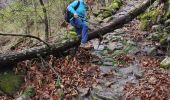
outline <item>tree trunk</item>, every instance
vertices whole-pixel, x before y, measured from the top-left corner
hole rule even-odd
[[[72,41],[68,41],[64,43],[51,44],[50,48],[46,46],[37,47],[27,50],[13,53],[5,54],[1,54],[0,57],[0,67],[2,67],[2,65],[5,65],[9,63],[17,63],[17,62],[33,58],[38,57],[38,55],[45,56],[52,54],[58,54],[62,53],[70,48],[74,47],[75,46],[79,45],[80,41],[79,40],[76,40]],[[109,24],[101,28],[95,30],[89,33],[89,37],[88,40],[95,39],[93,38],[98,38],[102,35],[106,34],[118,28],[122,27],[122,26],[130,21],[136,17],[140,14],[144,12],[155,0],[148,0],[145,2],[140,6],[132,11],[131,11],[126,15],[122,16],[118,18],[113,19]]]
[[[49,27],[48,22],[47,11],[44,5],[44,4],[43,0],[39,0],[40,3],[42,7],[44,15],[44,19],[45,29],[45,41],[48,41],[49,35],[49,30],[48,25]]]

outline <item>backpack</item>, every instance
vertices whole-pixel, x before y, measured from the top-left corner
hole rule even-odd
[[[70,11],[68,11],[67,7],[64,13],[64,18],[66,22],[70,23],[70,19],[74,16],[73,15]],[[76,6],[75,5],[74,10],[77,10],[78,6],[79,8],[80,2],[79,0],[78,1],[78,2]]]

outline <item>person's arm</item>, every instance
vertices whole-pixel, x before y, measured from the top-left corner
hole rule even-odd
[[[74,17],[76,17],[77,16],[78,18],[78,15],[74,8],[78,3],[78,1],[73,1],[75,2],[70,3],[67,8],[69,12],[70,11],[73,15],[74,13]]]

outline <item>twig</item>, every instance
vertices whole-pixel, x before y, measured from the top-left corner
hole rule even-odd
[[[40,41],[41,42],[42,42],[49,47],[51,46],[46,42],[39,38],[35,36],[29,35],[19,34],[15,34],[5,33],[1,33],[0,31],[0,35],[7,36],[16,36],[27,37],[36,39]]]
[[[53,65],[51,65],[44,60],[40,54],[37,54],[37,55],[41,60],[43,63],[48,65],[55,74],[56,75],[59,80],[60,78],[60,76],[55,70],[52,66]]]

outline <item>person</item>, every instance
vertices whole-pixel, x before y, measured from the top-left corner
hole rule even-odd
[[[70,19],[70,24],[74,27],[77,34],[81,41],[80,47],[84,47],[84,48],[88,47],[87,43],[88,37],[88,31],[87,20],[86,15],[87,17],[87,5],[91,3],[93,1],[91,0],[74,0],[74,1],[70,3],[67,7],[67,9],[72,15],[73,13],[73,17],[71,18]],[[77,4],[78,4],[79,1],[79,5],[76,10],[74,9]]]

